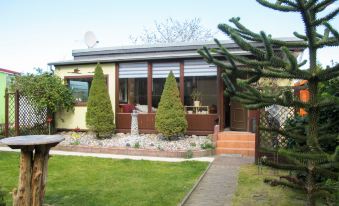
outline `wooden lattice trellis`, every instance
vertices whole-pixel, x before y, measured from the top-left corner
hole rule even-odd
[[[29,135],[48,134],[49,130],[48,128],[47,115],[47,109],[39,110],[36,108],[29,98],[19,94],[19,92],[6,92],[5,99],[5,124],[1,127],[3,127],[3,135],[8,137],[12,136],[25,135]]]
[[[275,132],[272,132],[261,129],[262,127],[275,129],[284,130],[289,119],[293,118],[295,114],[295,109],[288,107],[277,106],[274,112],[264,109],[260,111],[259,123],[258,140],[257,148],[258,152],[258,158],[265,156],[268,158],[275,158],[274,152],[268,152],[271,151],[275,151],[279,149],[288,147],[289,141],[286,137],[282,135]]]

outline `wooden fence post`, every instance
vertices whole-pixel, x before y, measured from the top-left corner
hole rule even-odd
[[[19,102],[20,98],[19,97],[19,92],[17,91],[15,91],[15,135],[18,136],[20,135],[19,117],[19,108],[20,110]]]
[[[260,120],[260,115],[261,111],[262,110],[258,109],[257,108],[255,116],[256,122],[255,140],[255,163],[259,164],[258,163],[258,161],[260,157],[260,150],[259,152],[260,146],[260,134],[259,130]]]
[[[8,137],[9,135],[9,97],[8,90],[6,87],[5,94],[5,120],[4,133],[5,137]]]

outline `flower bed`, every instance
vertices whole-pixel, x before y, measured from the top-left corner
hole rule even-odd
[[[181,137],[176,140],[169,141],[165,139],[160,135],[154,134],[142,134],[138,136],[134,136],[127,134],[119,133],[108,139],[96,139],[94,134],[87,132],[62,132],[61,135],[66,139],[55,149],[70,151],[82,152],[105,153],[117,154],[132,155],[154,156],[167,157],[187,157],[185,158],[195,157],[210,156],[214,154],[212,143],[210,136],[198,136],[194,135]]]

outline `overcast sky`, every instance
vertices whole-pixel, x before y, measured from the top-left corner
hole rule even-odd
[[[97,47],[121,46],[131,44],[128,36],[140,34],[144,28],[152,28],[155,20],[160,21],[170,17],[180,20],[191,19],[197,17],[201,19],[204,27],[217,31],[217,24],[226,22],[232,17],[241,16],[241,22],[255,31],[264,31],[276,37],[293,37],[293,31],[303,32],[303,25],[298,15],[291,13],[278,13],[267,8],[261,6],[253,0],[176,0],[161,1],[157,0],[123,0],[56,0],[52,1],[40,0],[23,1],[15,0],[0,0],[0,68],[10,69],[22,72],[32,71],[33,67],[47,68],[48,62],[72,59],[71,53],[73,49],[81,49],[86,48],[83,38],[86,31],[93,31],[100,42]],[[330,64],[331,60],[339,62],[339,47],[320,52],[319,59],[322,64]],[[338,29],[339,21],[338,17],[331,23]],[[218,33],[216,38],[227,39],[225,35]],[[339,7],[337,3],[329,9]]]

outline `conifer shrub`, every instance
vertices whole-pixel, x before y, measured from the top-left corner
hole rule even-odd
[[[109,136],[114,133],[115,129],[114,118],[114,114],[112,109],[112,105],[110,100],[105,78],[103,71],[100,65],[101,64],[97,64],[94,76],[90,90],[87,104],[86,123],[88,128],[96,134],[97,138],[105,138]]]
[[[155,129],[169,139],[176,136],[180,135],[186,132],[187,126],[187,122],[182,102],[181,102],[177,85],[174,74],[171,71],[168,76],[165,83],[158,108],[155,119]]]

